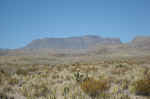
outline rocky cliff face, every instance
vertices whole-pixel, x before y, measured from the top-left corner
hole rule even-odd
[[[121,42],[119,38],[103,38],[98,36],[88,35],[87,36],[79,37],[62,38],[46,38],[34,40],[26,46],[25,45],[25,49],[31,49],[46,48],[61,49],[83,49],[91,47],[96,45],[97,44],[120,44]]]
[[[66,54],[73,55],[77,54],[80,55],[89,55],[87,54],[94,55],[113,55],[123,55],[121,54],[130,55],[140,55],[144,53],[144,55],[147,54],[149,54],[150,50],[150,37],[140,36],[135,37],[131,42],[127,43],[121,43],[120,39],[116,38],[103,38],[99,36],[88,35],[86,36],[78,37],[60,38],[46,38],[34,40],[26,46],[23,48],[11,50],[1,50],[0,48],[0,56],[7,55],[52,55],[56,54],[57,56],[61,54],[62,55]]]

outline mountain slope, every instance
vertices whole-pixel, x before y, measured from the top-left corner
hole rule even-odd
[[[62,38],[46,38],[34,40],[26,46],[23,48],[28,49],[35,49],[46,48],[61,49],[83,49],[91,47],[96,45],[97,44],[119,44],[121,43],[120,39],[116,38],[103,38],[98,36],[88,35],[87,36],[79,37]]]
[[[115,55],[122,56],[124,55],[129,56],[137,56],[148,55],[150,52],[150,37],[138,36],[134,38],[131,42],[127,43],[121,43],[120,39],[116,38],[103,38],[98,36],[88,35],[86,36],[79,37],[61,38],[46,38],[34,40],[26,46],[23,48],[11,50],[0,50],[0,56],[8,55],[9,56],[16,56],[31,55],[48,56],[78,56],[91,55],[96,56],[98,55],[103,56],[110,55],[117,56]]]
[[[130,46],[135,48],[140,49],[150,50],[150,37],[149,36],[145,37],[147,36],[138,36],[134,38],[130,44]]]

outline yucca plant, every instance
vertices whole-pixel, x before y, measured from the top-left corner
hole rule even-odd
[[[76,72],[75,74],[74,72],[74,77],[77,82],[80,82],[82,79],[83,75],[78,72]]]
[[[66,96],[69,92],[69,87],[64,87],[63,95]]]

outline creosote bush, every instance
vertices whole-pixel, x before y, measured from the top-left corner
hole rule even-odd
[[[144,96],[150,95],[150,79],[143,79],[135,81],[132,85],[132,92],[133,92],[138,95],[146,95]]]
[[[107,80],[96,80],[92,78],[88,78],[88,79],[82,82],[80,86],[83,91],[87,94],[92,97],[96,97],[97,96],[101,94],[99,93],[104,93],[108,88],[109,90],[109,84]]]
[[[19,83],[19,80],[15,78],[10,78],[8,81],[8,82],[10,85],[14,85]]]
[[[16,72],[16,74],[20,75],[24,75],[24,76],[28,74],[28,71],[24,69],[18,69]]]
[[[138,79],[132,83],[132,85],[130,89],[131,89],[131,91],[138,95],[150,96],[150,73],[145,73],[147,74],[143,75],[143,78],[139,79]]]

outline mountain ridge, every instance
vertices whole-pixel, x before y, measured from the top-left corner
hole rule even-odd
[[[131,42],[127,43],[122,43],[120,39],[118,38],[104,38],[99,36],[91,35],[85,35],[87,36],[75,37],[56,38],[43,38],[34,40],[30,43],[28,44],[24,47],[16,49],[4,50],[0,50],[0,56],[11,55],[11,56],[20,55],[52,55],[56,56],[69,55],[91,55],[107,55],[118,54],[123,53],[127,55],[135,55],[143,53],[146,54],[150,53],[150,36],[146,37],[147,36],[138,36],[134,38]]]
[[[33,40],[31,43],[27,44],[28,45],[23,48],[26,49],[32,49],[37,48],[35,49],[42,48],[47,48],[62,49],[83,49],[91,47],[99,43],[100,44],[120,44],[122,43],[119,38],[104,38],[99,36],[93,35],[84,35],[86,36],[74,37],[58,38],[45,38]]]

